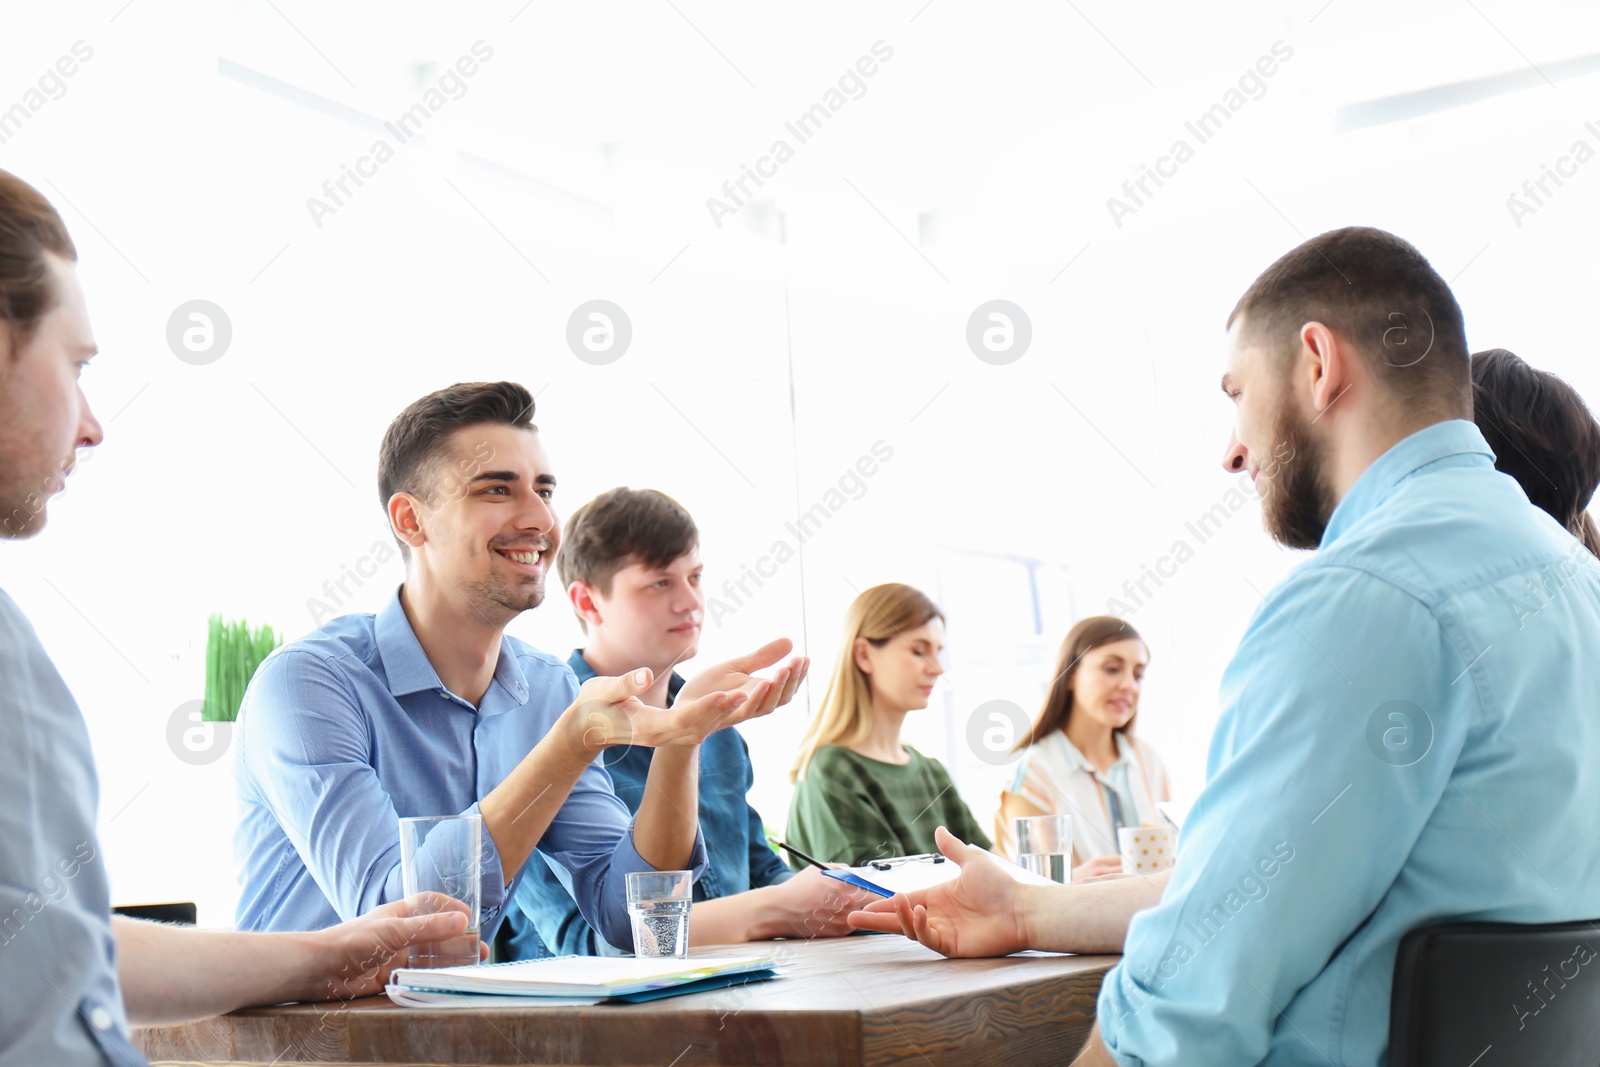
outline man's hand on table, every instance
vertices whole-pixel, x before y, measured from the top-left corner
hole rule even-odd
[[[887,933],[899,933],[949,957],[977,957],[1002,956],[1030,947],[1025,917],[1032,900],[1029,891],[1040,887],[1023,886],[1003,868],[1002,862],[982,848],[961,842],[941,826],[936,832],[936,843],[946,858],[962,869],[958,878],[930,888],[875,901],[847,917],[853,927]]]
[[[1155,875],[1101,875],[1082,884],[1034,885],[1018,882],[1008,872],[1005,862],[972,845],[963,844],[941,826],[935,834],[942,854],[962,868],[959,878],[935,887],[875,902],[849,916],[852,926],[883,932],[899,932],[947,956],[998,956],[1025,949],[1081,953],[1121,953],[1133,915],[1159,902],[1173,874],[1172,868]]]
[[[762,899],[761,920],[751,940],[763,940],[778,937],[808,939],[841,937],[852,933],[854,928],[847,920],[852,912],[882,898],[838,880],[826,877],[816,867],[809,867],[784,882],[752,891],[752,895],[760,895]]]
[[[394,969],[407,965],[410,946],[448,940],[464,935],[470,913],[464,903],[438,893],[422,893],[413,899],[391,902],[349,922],[307,935],[316,942],[315,962],[300,1000],[312,1001],[353,999],[381,993]],[[480,959],[488,959],[489,944],[479,941]]]

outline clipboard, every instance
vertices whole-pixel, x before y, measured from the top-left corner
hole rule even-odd
[[[956,879],[961,874],[962,867],[938,853],[896,857],[871,861],[867,864],[848,868],[823,870],[823,875],[885,898],[930,888]],[[1028,884],[1041,885],[1056,884],[1013,863],[1002,861],[1001,866],[1017,881]]]

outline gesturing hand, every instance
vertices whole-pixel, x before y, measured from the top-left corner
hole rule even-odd
[[[738,722],[766,715],[789,702],[808,673],[809,657],[794,657],[769,682],[755,677],[753,673],[776,663],[793,648],[793,642],[786,638],[778,638],[752,652],[715,665],[697,674],[685,684],[678,696],[678,704],[682,704],[685,700],[720,691],[740,691],[749,694],[750,700],[740,712]]]
[[[623,676],[593,678],[582,684],[577,699],[566,713],[567,727],[578,748],[589,754],[608,747],[631,744],[653,747],[698,744],[713,731],[750,717],[741,711],[748,705],[766,700],[771,682],[761,682],[750,691],[710,692],[695,699],[685,700],[682,695],[670,710],[645,705],[637,696],[651,686],[654,674],[644,667]]]
[[[345,1000],[381,993],[393,969],[407,965],[409,947],[425,943],[447,941],[464,935],[470,914],[465,904],[445,895],[431,892],[383,905],[356,919],[312,934],[320,951],[317,962],[302,1000]],[[488,958],[488,943],[479,943],[480,958]]]
[[[946,858],[962,868],[958,878],[930,888],[875,901],[847,918],[853,927],[888,933],[901,933],[948,957],[975,957],[1002,956],[1027,948],[1020,909],[1023,886],[988,851],[962,842],[941,826],[936,832],[936,843]]]

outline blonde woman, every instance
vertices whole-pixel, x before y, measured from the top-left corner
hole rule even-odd
[[[988,848],[992,844],[957,793],[943,765],[900,741],[902,723],[909,712],[925,709],[942,670],[944,623],[939,609],[922,592],[902,584],[883,584],[864,591],[852,604],[847,615],[843,646],[819,712],[806,733],[791,779],[796,785],[787,823],[787,842],[821,860],[856,865],[875,859],[935,851],[934,830],[942,824],[963,840]]]
[[[1072,817],[1074,881],[1121,871],[1117,835],[1118,828],[1161,824],[1165,819],[1156,804],[1172,799],[1165,765],[1151,745],[1133,735],[1143,678],[1150,657],[1140,635],[1124,619],[1094,615],[1077,622],[1061,644],[1053,682],[1039,716],[1016,750],[1023,753],[1009,790],[1002,793],[996,828],[1001,853],[1015,857],[1014,819],[1021,816],[1064,813]]]

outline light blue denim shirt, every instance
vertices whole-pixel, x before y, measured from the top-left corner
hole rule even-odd
[[[242,889],[236,920],[243,930],[316,930],[350,919],[402,896],[398,817],[477,813],[479,804],[541,740],[576,697],[579,684],[562,660],[504,636],[493,680],[478,707],[446,690],[412,630],[397,593],[380,614],[341,616],[304,639],[282,647],[262,663],[246,692],[236,732],[236,777],[242,810],[234,844]],[[625,874],[652,869],[633,847],[631,814],[615,794],[608,774],[597,761],[586,768],[538,845],[538,852],[567,874],[582,916],[614,944],[631,945]],[[508,888],[495,842],[484,832],[481,936],[491,939],[521,872]],[[704,843],[697,831],[692,866],[698,876],[707,863]]]
[[[87,729],[78,707],[23,614],[6,594],[0,592],[0,777],[0,1063],[57,1067],[145,1067],[147,1061],[131,1044],[116,969],[107,874],[95,832],[98,786]]]
[[[1396,444],[1366,471],[1337,506],[1316,557],[1298,567],[1258,608],[1221,682],[1221,717],[1208,756],[1208,782],[1181,832],[1176,868],[1161,903],[1132,920],[1123,961],[1107,975],[1097,1018],[1118,1064],[1378,1065],[1385,1060],[1393,970],[1398,942],[1411,928],[1446,921],[1552,922],[1600,917],[1600,851],[1594,833],[1600,806],[1600,564],[1492,465],[1493,455],[1473,423],[1456,420],[1433,425]]]

